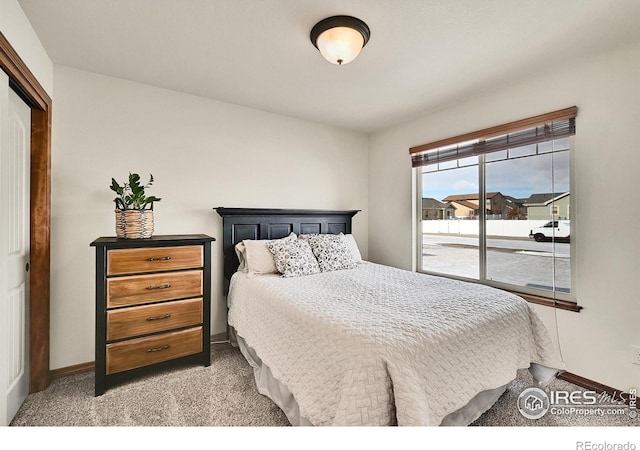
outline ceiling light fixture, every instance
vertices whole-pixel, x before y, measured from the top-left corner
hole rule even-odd
[[[317,23],[312,29],[310,35],[311,42],[319,50],[323,57],[333,64],[340,65],[347,64],[356,58],[362,49],[368,43],[370,36],[370,29],[363,21],[354,17],[341,15],[327,18]]]

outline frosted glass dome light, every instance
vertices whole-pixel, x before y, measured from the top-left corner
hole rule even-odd
[[[354,60],[368,41],[370,37],[370,31],[367,25],[362,21],[356,18],[349,16],[333,16],[318,22],[311,31],[310,37],[313,44],[327,61],[337,65],[344,65]]]

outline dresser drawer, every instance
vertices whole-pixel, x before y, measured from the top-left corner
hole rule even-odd
[[[154,336],[123,341],[106,345],[106,373],[111,374],[162,362],[181,357],[202,352],[202,326],[186,330],[166,333]]]
[[[203,320],[203,305],[202,298],[168,302],[157,304],[131,307],[112,310],[107,312],[107,337],[108,341],[143,335],[201,324]]]
[[[182,271],[148,275],[128,276],[107,279],[107,297],[106,304],[107,308],[136,305],[160,301],[184,298],[199,297],[203,296],[203,274],[201,270]]]
[[[107,251],[107,276],[136,273],[142,273],[194,268],[199,268],[203,266],[203,248],[199,245],[194,246],[181,246],[149,248],[117,249]]]

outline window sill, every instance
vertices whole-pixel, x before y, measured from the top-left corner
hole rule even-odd
[[[545,297],[513,291],[508,291],[518,296],[531,303],[533,303],[551,307],[575,312],[580,312],[583,308],[575,303],[568,301],[564,300],[552,299]]]

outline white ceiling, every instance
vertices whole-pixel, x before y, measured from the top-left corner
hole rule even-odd
[[[490,91],[511,80],[547,70],[572,58],[581,58],[622,44],[640,41],[640,0],[18,0],[53,62],[59,64],[272,112],[368,132],[393,125],[440,108],[473,94]],[[353,15],[365,21],[371,29],[371,39],[355,62],[338,67],[325,61],[309,40],[309,33],[316,21],[337,14]]]

